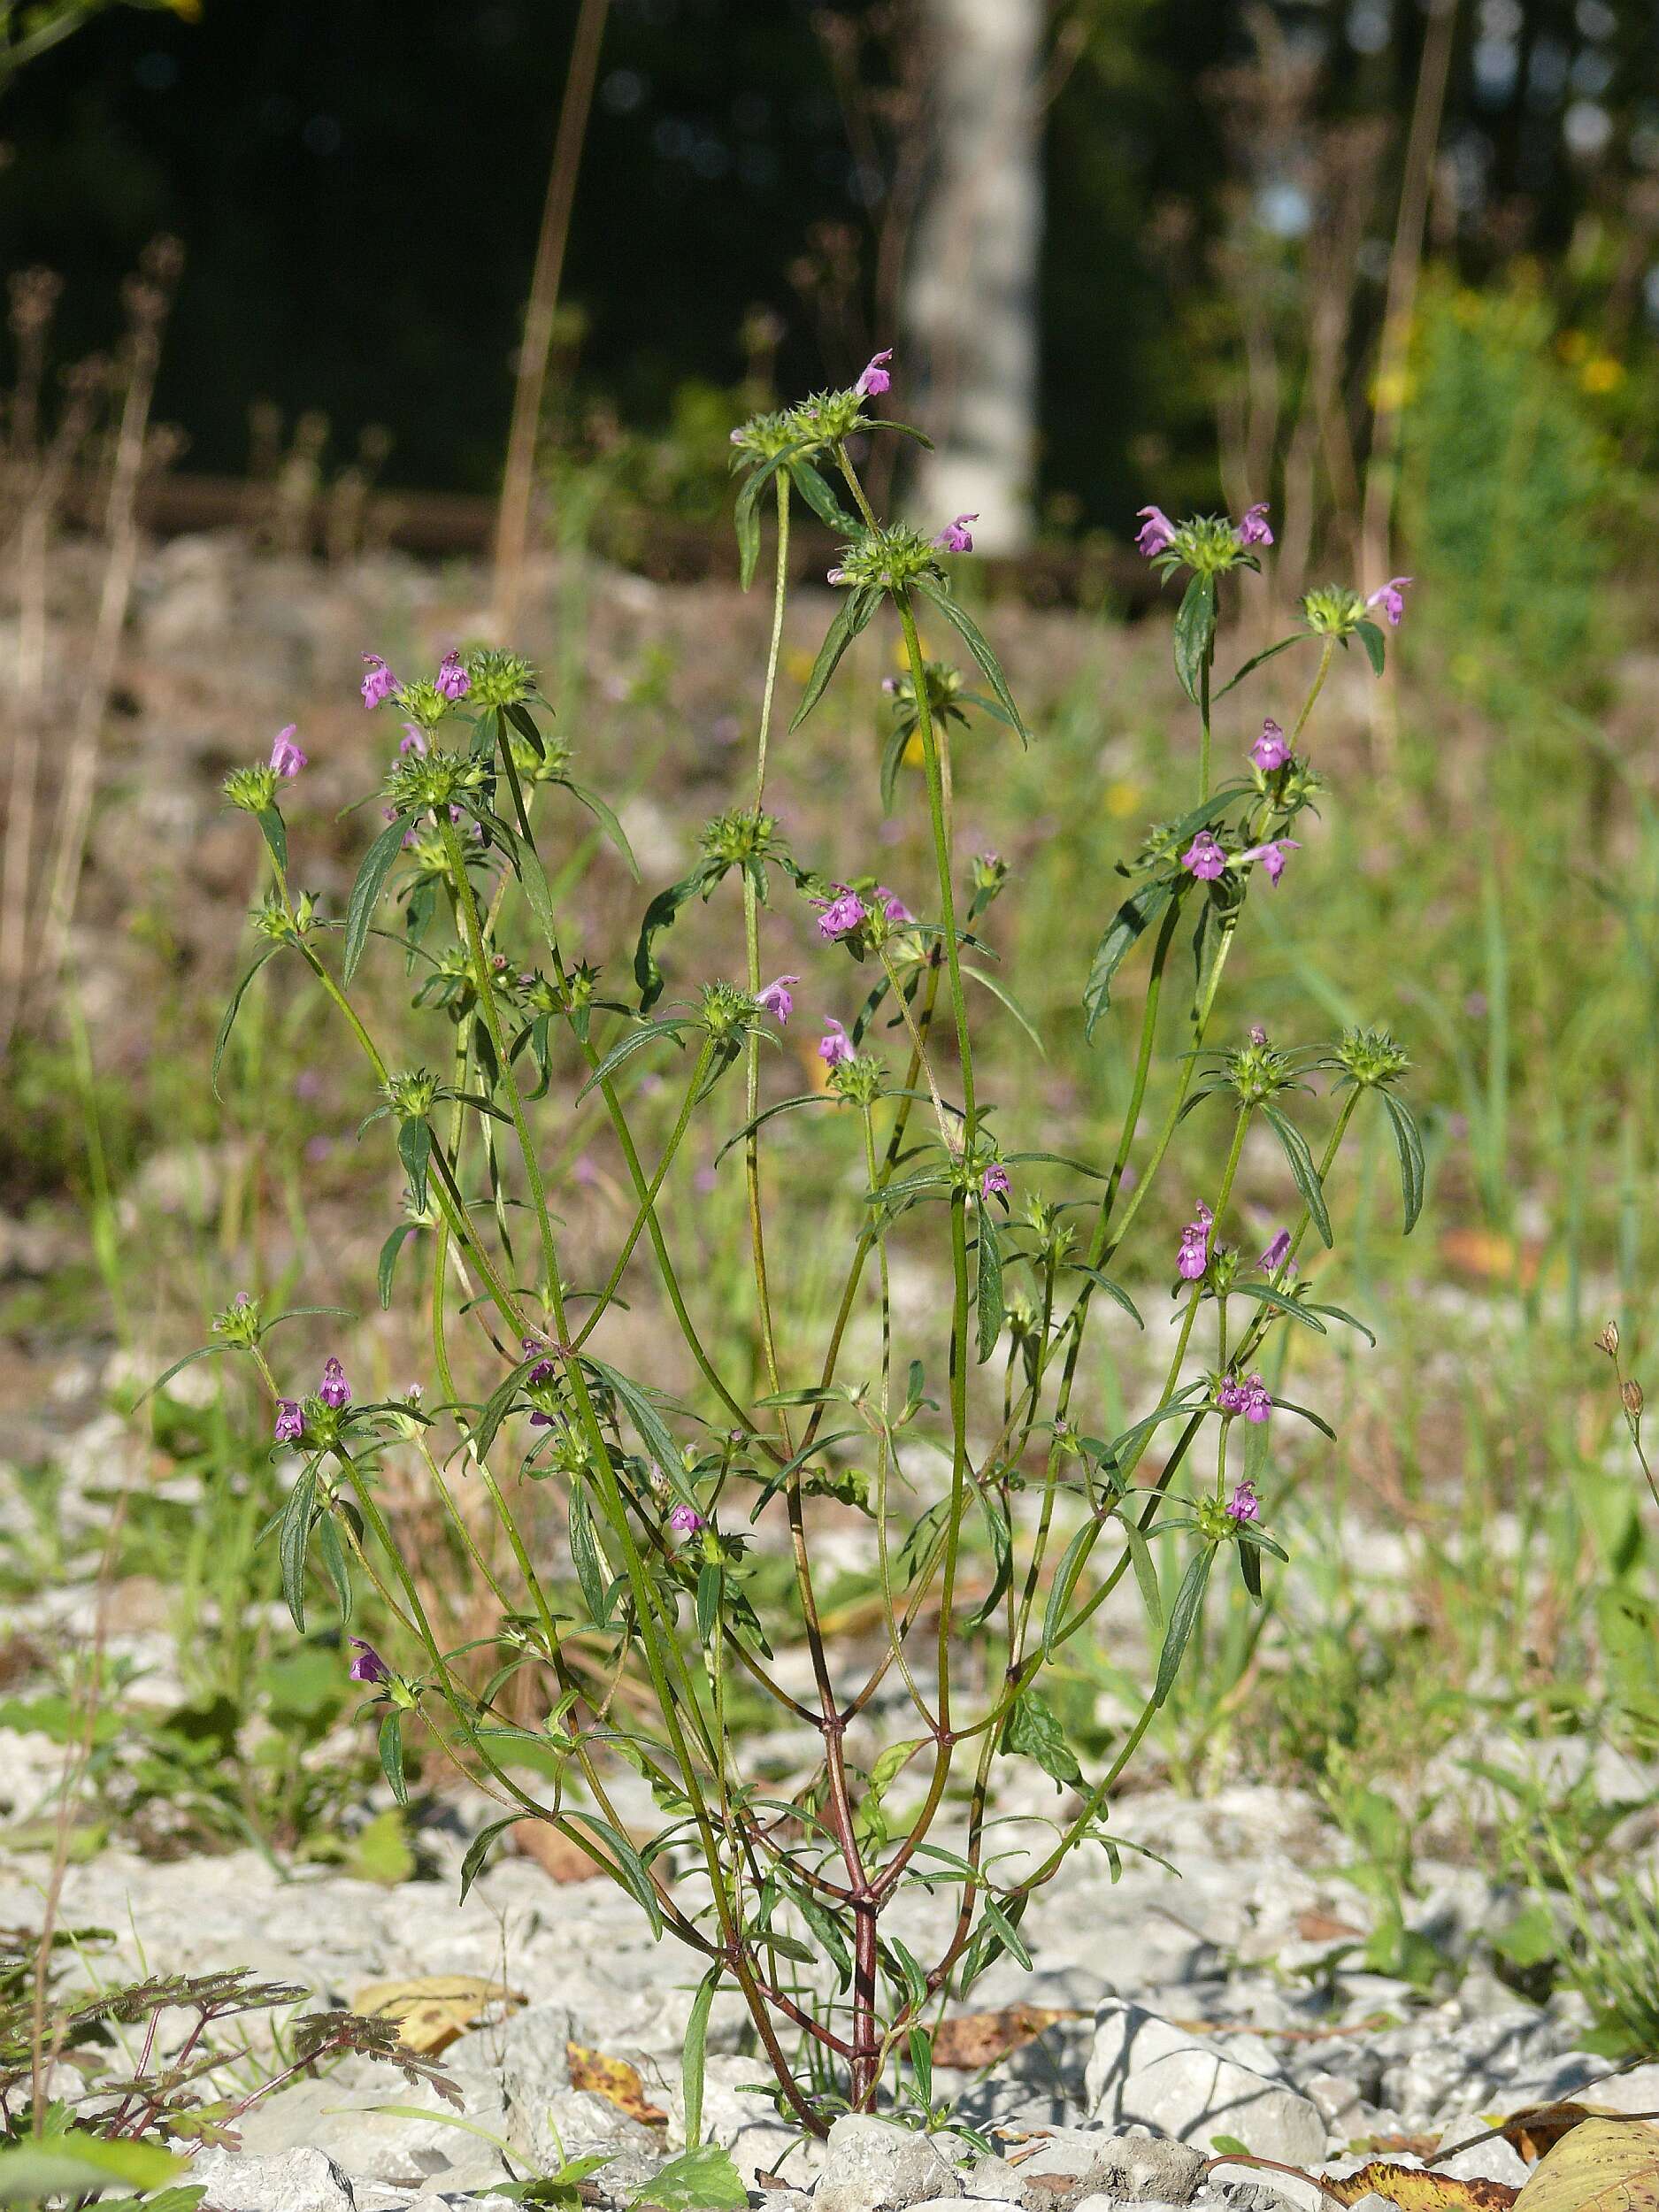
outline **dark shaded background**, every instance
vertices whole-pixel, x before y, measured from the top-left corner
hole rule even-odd
[[[42,261],[69,279],[60,322],[65,350],[109,340],[119,280],[152,232],[178,232],[190,255],[161,380],[160,412],[188,431],[188,467],[234,472],[246,464],[250,401],[325,411],[342,456],[370,421],[393,431],[389,480],[424,488],[492,488],[505,434],[511,351],[532,257],[574,0],[209,0],[202,23],[117,9],[24,73],[0,118],[12,158],[0,179],[0,244],[8,270]],[[784,318],[781,380],[787,391],[849,375],[858,363],[823,357],[814,316],[786,273],[818,223],[867,225],[883,181],[856,168],[807,0],[616,0],[580,195],[565,292],[591,316],[580,374],[634,423],[658,422],[683,379],[733,382],[743,367],[739,326],[757,303]],[[1202,363],[1189,357],[1192,296],[1226,169],[1205,74],[1248,50],[1240,0],[1098,0],[1089,52],[1054,107],[1048,132],[1048,232],[1042,273],[1045,483],[1092,518],[1118,521],[1146,479],[1146,440],[1202,464],[1213,439]],[[1558,256],[1586,200],[1608,190],[1632,131],[1659,134],[1659,7],[1642,0],[1467,0],[1445,139],[1471,180],[1461,249],[1473,263],[1521,245]],[[1277,10],[1290,35],[1324,42],[1331,109],[1407,113],[1422,28],[1417,0],[1305,0]],[[1562,121],[1588,56],[1619,133],[1599,168],[1565,151]],[[1493,69],[1493,25],[1505,30],[1513,81]],[[1166,250],[1171,207],[1182,209],[1188,250]]]

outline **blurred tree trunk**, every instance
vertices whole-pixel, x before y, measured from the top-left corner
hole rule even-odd
[[[921,415],[937,449],[923,456],[916,496],[918,518],[940,523],[960,511],[979,512],[978,542],[987,550],[1015,550],[1030,538],[1036,443],[1037,353],[1036,295],[1041,227],[1041,99],[1038,85],[1046,12],[1044,0],[926,0],[933,55],[933,153],[911,265],[904,317],[925,364],[926,396]]]

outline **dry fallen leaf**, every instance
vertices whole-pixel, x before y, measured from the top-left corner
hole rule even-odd
[[[1483,2178],[1465,2180],[1386,2161],[1373,2161],[1352,2175],[1338,2178],[1321,2177],[1321,2187],[1340,2201],[1350,2206],[1373,2192],[1384,2197],[1404,2212],[1507,2212],[1519,2194],[1514,2187]]]
[[[511,1841],[518,1852],[533,1858],[555,1882],[561,1884],[581,1883],[603,1878],[603,1870],[589,1854],[558,1830],[542,1821],[525,1820],[515,1823],[510,1832]]]
[[[400,2039],[410,2050],[431,2057],[445,2049],[495,2005],[523,2001],[505,1986],[465,1975],[407,1978],[363,1985],[352,1999],[353,2008],[360,2014],[397,2021]]]
[[[1530,2177],[1515,2200],[1521,2212],[1659,2212],[1659,2131],[1646,2122],[1596,2117],[1579,2122],[1550,2150]]]
[[[648,2101],[640,2075],[633,2065],[572,2042],[566,2045],[572,2088],[598,2093],[632,2118],[648,2126],[664,2124],[669,2114]]]
[[[1501,2128],[1502,2135],[1529,2164],[1536,2164],[1569,2132],[1585,2120],[1610,2115],[1611,2108],[1567,2100],[1523,2108],[1504,2118],[1493,2120],[1489,2124]]]
[[[1317,1909],[1310,1909],[1300,1914],[1296,1923],[1296,1932],[1303,1941],[1332,1941],[1363,1936],[1363,1930],[1331,1913]]]
[[[1025,2047],[1058,2021],[1084,2016],[1075,2010],[1054,2010],[1021,2003],[995,2010],[966,2014],[946,2019],[933,2035],[932,2056],[935,2066],[964,2070],[978,2070]]]

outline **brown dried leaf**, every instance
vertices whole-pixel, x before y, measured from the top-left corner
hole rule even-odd
[[[1536,2164],[1581,2121],[1609,2115],[1611,2108],[1567,2100],[1527,2107],[1515,2112],[1500,2123],[1503,2138],[1530,2163]]]
[[[650,2127],[665,2124],[669,2114],[648,2101],[639,2073],[632,2064],[572,2042],[566,2044],[572,2088],[597,2093],[633,2119]]]
[[[934,2034],[932,2055],[935,2066],[962,2070],[978,2070],[1028,2045],[1058,2021],[1084,2016],[1076,2010],[1056,2010],[1018,2003],[1001,2009],[960,2015],[945,2020]]]
[[[1350,2177],[1321,2177],[1321,2187],[1344,2204],[1352,2205],[1371,2192],[1381,2195],[1405,2212],[1508,2212],[1520,2193],[1513,2187],[1484,2178],[1462,2179],[1386,2161],[1372,2161]]]
[[[1659,2212],[1659,2131],[1646,2122],[1593,2116],[1578,2124],[1548,2153],[1515,2200],[1524,2212]]]
[[[1303,1941],[1332,1941],[1363,1936],[1364,1931],[1333,1914],[1317,1909],[1310,1909],[1300,1914],[1296,1923],[1296,1932]]]
[[[603,1878],[603,1870],[592,1855],[562,1832],[543,1821],[526,1820],[515,1823],[510,1832],[510,1839],[518,1852],[534,1859],[554,1881],[562,1885],[581,1883]]]
[[[522,2002],[522,1999],[503,1985],[465,1975],[407,1978],[363,1985],[352,1998],[352,2010],[368,2016],[396,2021],[401,2043],[409,2049],[430,2057],[443,2050],[496,2004]]]

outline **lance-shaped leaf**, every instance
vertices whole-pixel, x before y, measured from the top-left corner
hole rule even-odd
[[[342,970],[345,982],[350,982],[366,945],[373,912],[389,872],[400,854],[409,826],[409,816],[400,814],[374,841],[361,863],[348,902]]]
[[[1404,1215],[1403,1233],[1409,1234],[1420,1217],[1425,1195],[1426,1171],[1424,1148],[1418,1125],[1407,1105],[1391,1092],[1379,1087],[1378,1093],[1389,1117],[1398,1152]]]
[[[274,941],[263,947],[236,984],[219,1028],[212,1056],[211,1080],[214,1096],[220,1096],[219,1079],[221,1064],[234,1024],[248,988],[263,966],[284,947]]]
[[[602,1360],[588,1356],[582,1363],[608,1386],[626,1411],[652,1459],[681,1497],[691,1502],[685,1489],[684,1469],[680,1452],[656,1405],[643,1387]]]
[[[619,852],[635,881],[641,880],[639,866],[626,833],[614,810],[598,795],[566,778],[559,780],[573,798],[595,817],[605,834]]]
[[[829,527],[849,539],[858,534],[862,524],[841,506],[829,483],[810,461],[798,457],[788,462],[788,474],[811,509]]]
[[[1085,988],[1086,1038],[1092,1041],[1096,1026],[1110,1007],[1111,984],[1117,971],[1137,941],[1169,902],[1179,887],[1174,879],[1159,879],[1139,887],[1118,909],[1096,948]]]
[[[1025,1687],[1015,1697],[1004,1724],[1002,1747],[1005,1752],[1030,1756],[1059,1786],[1080,1786],[1083,1780],[1081,1770],[1056,1713],[1037,1691]]]
[[[872,620],[883,595],[872,586],[854,586],[847,593],[833,621],[808,680],[803,695],[791,723],[791,729],[798,728],[820,699],[847,649]]]
[[[1386,646],[1383,631],[1376,623],[1363,619],[1356,626],[1355,634],[1359,637],[1376,676],[1381,677],[1385,671]]]
[[[1304,1138],[1279,1109],[1264,1102],[1259,1109],[1278,1137],[1310,1217],[1327,1249],[1333,1246],[1333,1238],[1319,1174]]]
[[[1030,735],[995,653],[975,623],[943,585],[925,575],[916,580],[915,588],[949,621],[963,639],[989,684],[1004,714],[1023,741],[1029,745]]]
[[[279,1549],[282,1593],[297,1631],[304,1634],[304,1571],[311,1535],[318,1516],[317,1476],[314,1469],[309,1468],[299,1478],[290,1494],[280,1522]]]
[[[740,553],[740,574],[741,588],[747,591],[753,582],[760,549],[760,525],[759,495],[786,460],[787,449],[766,458],[746,477],[737,494],[733,519]]]
[[[1002,1263],[999,1237],[986,1207],[980,1206],[978,1238],[977,1308],[978,1325],[978,1359],[982,1363],[992,1356],[1002,1329],[1004,1315]]]
[[[408,1175],[411,1199],[416,1210],[424,1213],[427,1204],[428,1171],[432,1148],[431,1131],[425,1119],[408,1118],[400,1122],[397,1137],[399,1156]]]
[[[1314,633],[1303,631],[1282,640],[1246,660],[1228,680],[1212,692],[1212,700],[1217,701],[1247,678],[1259,667],[1296,644],[1310,641]]]
[[[1213,1551],[1206,1548],[1189,1565],[1171,1609],[1160,1657],[1153,1699],[1155,1706],[1163,1706],[1175,1681],[1182,1656],[1200,1615],[1214,1557]]]
[[[718,871],[704,860],[687,876],[657,894],[647,908],[634,956],[634,972],[640,990],[641,1011],[649,1011],[661,995],[665,981],[655,954],[655,941],[660,933],[672,925],[681,908],[718,878]]]
[[[1217,618],[1217,591],[1213,574],[1194,574],[1182,599],[1174,625],[1173,650],[1175,671],[1188,697],[1198,704],[1203,670],[1213,649]]]

